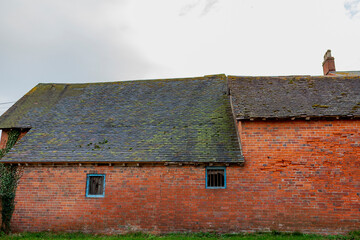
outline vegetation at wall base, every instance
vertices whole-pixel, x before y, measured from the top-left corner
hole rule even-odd
[[[284,239],[306,240],[309,239],[324,239],[355,240],[360,239],[360,231],[350,233],[346,235],[332,235],[304,234],[299,232],[289,233],[285,233],[274,231],[273,232],[259,233],[218,234],[216,233],[175,233],[160,235],[154,235],[142,233],[131,233],[123,235],[100,235],[96,234],[74,233],[53,233],[49,232],[27,233],[18,233],[6,235],[0,235],[0,239],[9,240],[18,240],[27,239],[31,240],[46,239],[55,239],[59,240],[66,239],[71,239],[75,240],[79,239],[84,240],[84,239],[95,240],[113,240],[117,239],[124,240],[128,240],[132,239],[137,240],[147,239],[174,240],[181,240],[185,239],[196,240],[200,239],[213,240],[217,239],[232,240],[238,239],[242,240],[249,239],[247,240]]]
[[[10,224],[11,220],[15,207],[15,197],[17,185],[21,176],[22,172],[20,168],[14,165],[0,163],[0,189],[1,205],[2,207],[1,212],[2,218],[1,231],[7,234],[10,233],[11,229]],[[8,153],[15,144],[20,134],[20,130],[14,129],[9,132],[8,140],[5,149],[0,150],[0,159],[7,153]]]

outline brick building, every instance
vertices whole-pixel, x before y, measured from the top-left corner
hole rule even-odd
[[[323,72],[329,76],[244,77],[217,75],[194,78],[83,84],[39,84],[21,99],[0,118],[0,127],[3,131],[0,147],[6,144],[8,132],[13,128],[22,131],[21,139],[1,161],[22,166],[25,171],[17,190],[16,207],[12,222],[14,231],[78,231],[104,233],[121,233],[131,231],[141,231],[157,233],[185,231],[207,231],[228,232],[276,230],[327,233],[343,233],[358,229],[360,222],[360,120],[360,77],[354,72],[335,72],[335,64],[326,63],[333,60],[329,51],[325,56]]]

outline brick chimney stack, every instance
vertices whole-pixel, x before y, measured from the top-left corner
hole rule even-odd
[[[331,50],[327,50],[324,56],[324,60],[322,64],[323,68],[323,71],[324,75],[328,75],[330,71],[335,71],[335,64],[334,57],[331,56]]]

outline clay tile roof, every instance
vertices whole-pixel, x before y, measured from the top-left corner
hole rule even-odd
[[[229,83],[235,115],[237,119],[268,118],[280,119],[284,118],[301,117],[360,117],[360,76],[331,77],[327,76],[298,76],[276,77],[246,77],[228,76]]]
[[[1,161],[10,162],[167,162],[243,162],[243,157],[240,149],[228,95],[225,76],[209,76],[200,78],[153,80],[80,84],[39,84],[21,99],[0,118],[0,128],[32,128]]]

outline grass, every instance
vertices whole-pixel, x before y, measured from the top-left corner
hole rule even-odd
[[[13,240],[27,239],[31,240],[48,239],[55,239],[59,240],[66,239],[71,239],[78,240],[76,239],[113,240],[117,239],[124,240],[128,240],[132,239],[136,240],[149,239],[174,240],[187,239],[195,240],[200,239],[212,240],[219,239],[229,240],[244,239],[254,240],[277,239],[283,240],[288,239],[297,239],[301,240],[312,239],[328,239],[351,240],[360,239],[360,231],[350,233],[346,235],[331,235],[325,236],[314,234],[303,234],[298,232],[290,233],[282,233],[275,231],[268,233],[255,233],[233,234],[200,233],[193,233],[189,234],[183,233],[176,233],[161,235],[155,235],[140,233],[134,233],[123,235],[113,235],[109,236],[105,235],[96,235],[80,233],[52,233],[48,232],[30,233],[19,233],[7,235],[0,235],[0,239]]]

